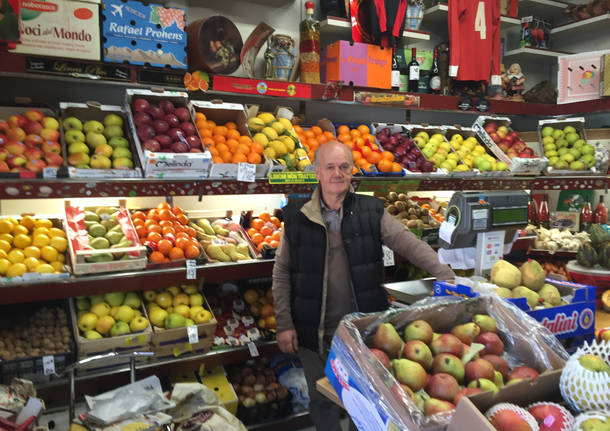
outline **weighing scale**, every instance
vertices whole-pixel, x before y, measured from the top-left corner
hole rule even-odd
[[[441,248],[450,249],[455,249],[475,247],[475,274],[480,276],[492,267],[495,262],[503,258],[504,244],[512,242],[516,232],[526,226],[528,222],[528,213],[529,195],[524,191],[501,191],[497,192],[455,192],[450,201],[446,210],[445,219],[439,230],[439,240]]]

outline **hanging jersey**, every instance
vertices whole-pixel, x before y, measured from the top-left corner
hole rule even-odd
[[[455,79],[463,81],[488,81],[491,73],[493,83],[499,81],[501,48],[500,39],[500,0],[449,0],[449,12],[448,27],[450,42],[450,58],[449,75]]]

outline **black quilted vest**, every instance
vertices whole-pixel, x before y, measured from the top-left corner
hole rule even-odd
[[[285,222],[285,230],[290,246],[291,306],[293,322],[298,335],[299,345],[318,351],[318,331],[321,316],[326,250],[326,232],[324,227],[308,219],[300,210],[307,200],[298,200],[290,203],[284,210]],[[383,205],[381,201],[373,197],[348,193],[343,203],[342,236],[350,268],[351,278],[357,306],[359,312],[374,312],[385,310],[388,306],[386,294],[381,286],[384,277],[383,256],[381,245],[381,220],[383,213]]]

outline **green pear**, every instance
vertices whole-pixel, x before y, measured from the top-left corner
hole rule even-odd
[[[597,372],[604,372],[610,374],[610,366],[600,357],[596,355],[591,354],[587,354],[578,358],[580,365],[584,368],[590,371]]]

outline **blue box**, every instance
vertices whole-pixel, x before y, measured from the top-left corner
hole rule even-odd
[[[103,42],[103,61],[162,67],[167,66],[178,69],[187,69],[186,50],[187,38],[185,30],[185,10],[180,8],[166,8],[161,5],[155,4],[145,5],[137,1],[103,0],[103,22],[102,26]]]
[[[565,339],[577,337],[583,337],[582,341],[593,339],[595,332],[596,288],[592,286],[547,278],[544,281],[555,286],[564,294],[567,288],[573,290],[573,298],[570,304],[549,308],[531,310],[527,303],[525,298],[504,298],[526,312],[548,329],[559,339]],[[447,296],[470,297],[479,296],[479,293],[464,285],[457,285],[442,281],[434,281],[434,296]]]

